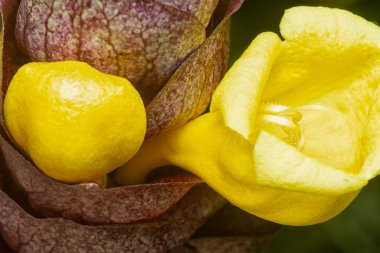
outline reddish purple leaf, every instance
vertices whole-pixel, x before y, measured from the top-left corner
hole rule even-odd
[[[4,19],[3,8],[5,11],[4,1],[0,0],[0,10],[2,10],[0,14],[0,41],[0,58],[2,65],[4,64],[3,58],[3,54],[4,34]],[[4,167],[2,163],[0,163],[0,190],[4,190],[6,182],[5,171]],[[0,88],[0,111],[2,111],[2,105],[3,101],[2,92],[2,88]],[[4,125],[3,116],[2,118],[2,113],[0,113],[0,124],[2,128]],[[1,66],[0,75],[2,81],[3,78],[3,72],[2,68],[3,66]]]
[[[0,191],[0,230],[6,241],[12,249],[21,252],[102,252],[165,252],[180,245],[191,236],[192,233],[213,213],[225,203],[225,201],[205,185],[201,185],[195,188],[163,216],[155,220],[144,223],[135,223],[120,225],[108,225],[86,226],[67,220],[59,218],[41,219],[34,218],[28,214],[19,207],[4,193]]]
[[[245,1],[246,0],[231,0],[227,11],[226,16],[230,16],[231,15],[240,9],[240,8]]]
[[[70,59],[85,61],[104,72],[125,77],[131,81],[139,91],[145,101],[150,101],[168,80],[177,67],[187,56],[193,50],[204,41],[206,34],[206,28],[219,0],[184,0],[176,1],[159,0],[102,1],[90,1],[68,0],[57,1],[35,0],[21,0],[20,9],[17,19],[16,36],[24,52],[34,61],[53,61]]]
[[[223,18],[216,28],[201,46],[191,54],[189,58],[182,64],[172,76],[168,82],[147,107],[147,118],[148,122],[147,133],[147,138],[158,134],[162,131],[177,127],[183,125],[189,120],[198,116],[204,112],[209,104],[213,93],[215,89],[221,80],[227,68],[229,48],[229,32],[230,16],[239,9],[244,0],[236,1],[231,1],[227,13],[223,14]],[[220,12],[224,12],[227,1],[221,1],[217,11],[216,16],[220,16]]]
[[[163,131],[182,125],[188,121],[204,112],[208,105],[215,89],[226,70],[228,61],[229,45],[229,19],[225,19],[207,39],[179,68],[164,87],[147,107],[147,138],[154,136]]]
[[[16,20],[16,14],[17,10],[20,0],[0,0],[0,10],[2,10],[3,16],[3,21],[5,25],[4,36],[4,40],[3,63],[3,73],[1,94],[5,94],[11,79],[18,69],[19,63],[23,58],[19,50],[16,45],[16,41],[15,39],[14,32]],[[1,97],[2,102],[3,97]]]
[[[16,183],[28,196],[30,204],[35,210],[48,217],[54,217],[59,216],[70,219],[87,223],[107,224],[108,223],[127,223],[133,221],[150,219],[156,217],[171,207],[195,185],[200,183],[200,180],[196,178],[179,178],[177,181],[112,188],[107,189],[101,188],[96,184],[91,183],[71,185],[60,183],[46,176],[27,160],[2,137],[0,135],[0,147],[4,157],[4,161],[13,179]]]

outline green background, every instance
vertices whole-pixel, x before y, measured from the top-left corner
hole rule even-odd
[[[380,176],[372,181],[364,189],[356,200],[342,213],[335,218],[325,223],[317,225],[305,227],[295,227],[283,226],[273,237],[265,249],[263,253],[315,253],[319,252],[328,253],[380,253]],[[365,18],[370,21],[380,24],[380,0],[352,0],[308,1],[296,1],[274,0],[269,1],[247,0],[241,8],[232,18],[231,45],[231,63],[238,58],[255,36],[261,32],[266,31],[278,32],[278,25],[285,9],[295,6],[303,5],[312,6],[325,6],[346,9],[351,11]]]

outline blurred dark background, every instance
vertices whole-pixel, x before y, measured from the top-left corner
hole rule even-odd
[[[343,253],[380,253],[380,176],[371,181],[363,190],[356,200],[342,213],[335,218],[325,223],[317,225],[305,227],[295,227],[283,226],[274,236],[265,249],[264,253]],[[380,0],[339,0],[319,1],[315,0],[305,1],[273,0],[265,1],[261,0],[247,0],[239,11],[234,15],[232,20],[231,43],[231,63],[237,59],[256,35],[264,31],[268,31],[279,32],[278,27],[282,16],[285,9],[295,6],[303,5],[310,6],[324,6],[345,9],[363,17],[370,21],[380,24]]]

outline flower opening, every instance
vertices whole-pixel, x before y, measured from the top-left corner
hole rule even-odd
[[[260,106],[258,110],[258,114],[256,118],[256,128],[259,130],[264,130],[276,136],[285,142],[297,148],[298,149],[302,149],[304,142],[302,131],[299,123],[302,118],[302,114],[298,111],[293,109],[293,108],[275,103],[264,102]]]

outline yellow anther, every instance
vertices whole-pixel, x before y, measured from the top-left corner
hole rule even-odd
[[[302,148],[303,144],[302,132],[299,123],[302,117],[301,113],[289,107],[283,105],[270,103],[261,103],[256,120],[256,127],[267,131],[275,135],[284,141],[300,149]]]

